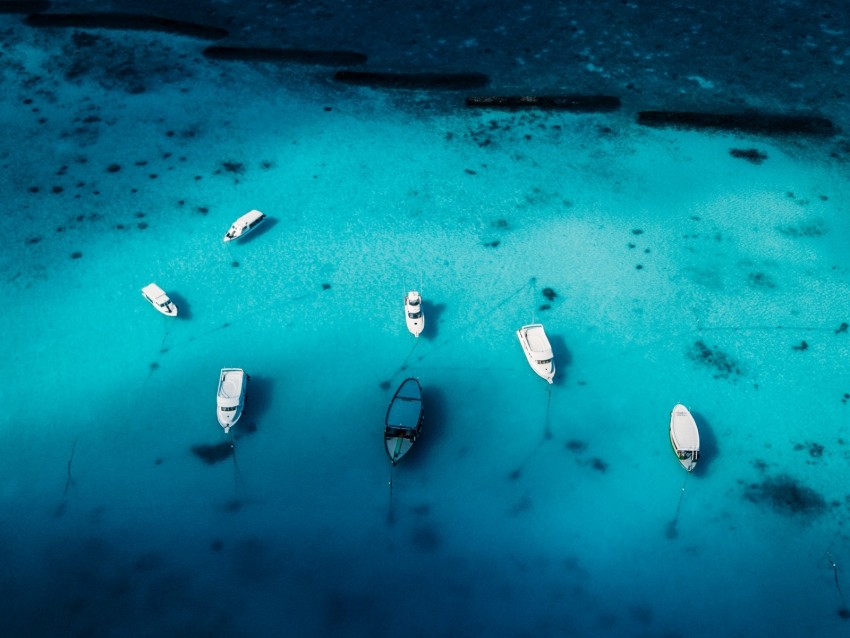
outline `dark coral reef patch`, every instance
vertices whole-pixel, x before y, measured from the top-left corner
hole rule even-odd
[[[106,29],[152,31],[189,36],[202,39],[215,40],[228,36],[228,31],[217,27],[173,20],[152,15],[109,12],[95,12],[93,13],[41,13],[28,16],[25,20],[26,25],[37,27]]]
[[[324,50],[284,48],[235,47],[229,46],[210,46],[203,51],[203,55],[211,59],[241,61],[274,62],[294,63],[325,66],[346,66],[364,64],[367,60],[367,55],[358,52],[339,50]]]
[[[722,113],[675,111],[640,111],[637,120],[639,124],[657,127],[670,127],[688,129],[704,129],[730,131],[768,135],[801,135],[830,136],[836,133],[836,128],[830,120],[819,116],[775,114],[758,112]]]
[[[697,340],[687,354],[688,358],[700,365],[712,369],[714,378],[721,378],[726,379],[733,377],[741,376],[743,373],[738,363],[730,356],[716,346],[710,348],[703,340]]]
[[[743,497],[750,502],[769,505],[775,511],[782,514],[792,516],[796,515],[812,517],[822,514],[827,509],[827,503],[822,495],[788,475],[783,474],[774,477],[770,477],[759,483],[752,483],[746,486]]]
[[[408,73],[386,72],[365,72],[345,70],[335,73],[334,80],[348,84],[377,88],[419,90],[461,90],[486,86],[490,80],[487,75],[479,73]]]
[[[758,165],[762,163],[768,158],[767,154],[755,148],[743,149],[732,148],[729,152],[732,157],[742,159],[754,164]]]
[[[220,462],[229,458],[233,452],[233,448],[231,444],[226,442],[222,442],[214,445],[207,444],[195,445],[191,447],[192,453],[206,463],[210,465]]]
[[[558,110],[573,112],[608,112],[617,110],[621,104],[619,97],[606,95],[593,95],[571,94],[569,95],[541,96],[471,96],[466,98],[465,102],[466,106],[483,108],[517,110],[521,109]]]

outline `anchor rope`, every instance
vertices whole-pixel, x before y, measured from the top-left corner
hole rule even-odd
[[[72,482],[72,462],[74,457],[77,441],[77,437],[75,437],[72,446],[71,452],[67,462],[67,476],[66,483],[64,489],[63,496],[66,496]]]

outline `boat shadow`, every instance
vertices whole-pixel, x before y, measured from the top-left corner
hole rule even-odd
[[[191,307],[184,296],[175,292],[169,292],[169,296],[178,309],[177,319],[190,320],[192,317]]]
[[[254,423],[264,415],[268,410],[271,404],[274,382],[272,378],[258,375],[250,374],[246,392],[244,416],[250,421]],[[256,431],[256,424],[252,431]]]
[[[422,310],[426,320],[426,326],[423,332],[422,337],[430,341],[437,339],[439,335],[439,326],[440,318],[446,307],[446,304],[442,303],[435,304],[423,299],[422,304]]]
[[[566,383],[568,375],[568,370],[572,363],[572,355],[563,337],[559,335],[554,335],[549,338],[556,367],[556,373],[553,381],[553,385],[559,386]]]
[[[717,458],[719,452],[716,437],[714,433],[714,429],[704,415],[697,411],[691,411],[692,416],[697,424],[699,432],[700,452],[699,461],[693,471],[694,474],[703,475],[709,474],[712,462]]]
[[[253,230],[246,235],[239,239],[236,243],[244,245],[251,243],[271,230],[279,222],[274,218],[267,216],[264,221]]]
[[[404,464],[412,469],[427,466],[429,454],[434,453],[435,447],[441,439],[447,412],[445,395],[441,389],[433,387],[423,387],[423,400],[424,420],[421,434],[415,445],[405,457]]]

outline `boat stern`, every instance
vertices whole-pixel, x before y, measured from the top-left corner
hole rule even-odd
[[[696,466],[700,451],[700,441],[698,428],[694,419],[688,408],[681,404],[676,404],[671,412],[670,425],[670,440],[672,448],[682,466],[686,471],[691,472]]]

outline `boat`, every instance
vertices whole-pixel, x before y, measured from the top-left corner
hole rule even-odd
[[[224,237],[224,242],[228,242],[244,236],[263,222],[267,218],[265,214],[258,210],[251,210],[240,217],[233,223],[227,232]]]
[[[682,467],[690,472],[695,468],[699,455],[700,445],[698,428],[694,419],[689,410],[683,404],[676,404],[671,412],[670,429],[670,441]]]
[[[384,436],[386,451],[394,466],[410,449],[420,433],[423,421],[423,406],[421,385],[417,379],[412,377],[404,380],[396,391],[391,401],[386,415]]]
[[[221,370],[217,394],[217,415],[218,421],[225,433],[229,433],[230,428],[234,426],[242,415],[247,381],[249,377],[241,368],[225,368]]]
[[[405,306],[405,312],[407,328],[417,338],[423,330],[425,321],[421,306],[421,295],[416,291],[409,291],[404,300]]]
[[[551,385],[556,371],[552,349],[542,324],[531,324],[521,327],[516,333],[531,368]]]
[[[178,315],[178,309],[176,305],[156,283],[151,283],[141,289],[142,296],[151,303],[151,305],[164,315],[174,317]]]

